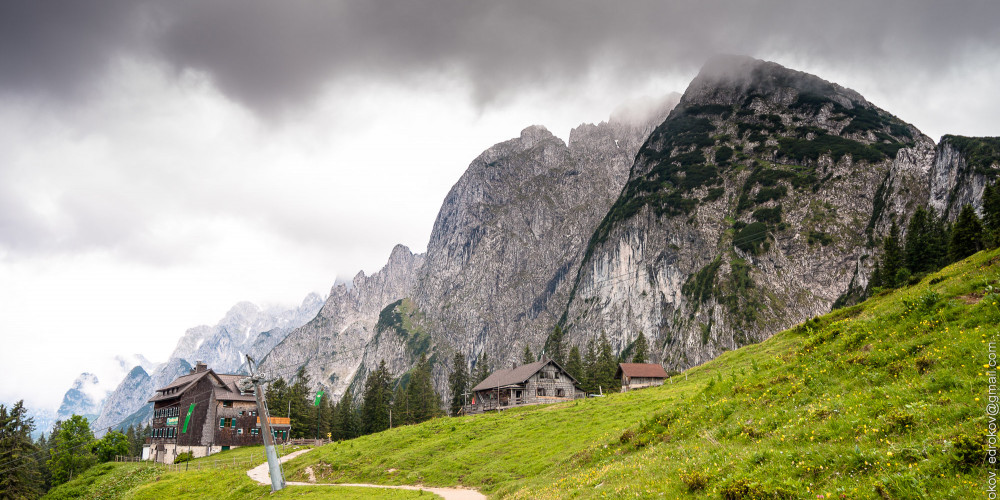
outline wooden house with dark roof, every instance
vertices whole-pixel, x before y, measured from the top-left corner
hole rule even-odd
[[[144,457],[161,463],[173,463],[175,457],[181,452],[192,452],[195,457],[205,456],[235,447],[262,444],[257,404],[253,393],[241,392],[236,383],[245,375],[218,374],[199,361],[189,374],[179,377],[166,386],[156,390],[156,394],[147,401],[153,403],[152,436],[149,440],[149,449],[144,451]],[[288,419],[271,417],[271,425],[278,440],[287,439],[290,425]]]
[[[554,361],[550,359],[544,359],[537,362],[515,367],[509,370],[499,370],[494,372],[472,389],[472,399],[464,408],[465,413],[472,414],[521,406],[561,402],[585,397],[585,393],[578,387],[579,382]]]
[[[668,376],[665,370],[660,364],[646,363],[620,363],[615,376],[621,380],[622,387],[621,392],[637,389],[662,385]]]

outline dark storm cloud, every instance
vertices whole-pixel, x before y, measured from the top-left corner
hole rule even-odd
[[[441,71],[467,79],[480,102],[502,97],[527,85],[566,85],[594,70],[610,70],[621,82],[670,71],[691,71],[716,52],[755,54],[785,53],[875,72],[898,66],[925,73],[946,69],[954,57],[977,47],[1000,47],[1000,3],[991,0],[962,2],[906,1],[864,2],[789,1],[696,2],[560,0],[536,2],[481,2],[465,0],[396,1],[246,0],[174,0],[154,3],[102,0],[95,2],[5,2],[0,20],[0,85],[64,92],[85,79],[111,55],[123,50],[156,57],[179,69],[192,68],[207,72],[225,94],[259,111],[269,112],[308,103],[327,83],[350,75],[404,82]]]

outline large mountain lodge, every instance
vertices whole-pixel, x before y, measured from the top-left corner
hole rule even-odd
[[[206,456],[235,447],[262,444],[262,439],[257,404],[253,393],[242,392],[237,385],[237,381],[246,375],[218,374],[199,361],[189,374],[179,377],[168,385],[157,390],[156,395],[147,401],[153,403],[152,435],[143,451],[143,459],[170,464],[179,453],[190,452],[196,457]],[[289,419],[271,417],[270,422],[273,432],[278,440],[287,440],[290,427]]]

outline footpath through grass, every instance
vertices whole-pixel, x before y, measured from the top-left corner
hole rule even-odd
[[[595,399],[467,417],[438,419],[319,448],[286,464],[289,478],[301,480],[308,465],[320,481],[474,487],[494,496],[520,498],[608,497],[651,498],[796,498],[961,499],[982,497],[989,476],[984,448],[989,360],[1000,334],[1000,249],[979,254],[927,277],[920,284],[869,300],[859,306],[838,310],[692,369],[662,387]]]
[[[163,465],[143,463],[107,463],[94,466],[78,477],[49,491],[44,498],[48,500],[79,499],[95,500],[128,499],[230,499],[295,498],[361,500],[381,498],[394,500],[440,498],[427,492],[349,487],[288,487],[274,495],[270,494],[270,486],[257,484],[246,475],[247,465],[251,456],[257,457],[255,464],[262,463],[263,446],[239,448],[191,461],[190,469],[168,472]],[[304,447],[288,447],[287,454]],[[233,466],[234,457],[237,465]]]

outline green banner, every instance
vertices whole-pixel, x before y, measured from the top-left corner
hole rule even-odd
[[[323,396],[324,392],[325,391],[319,390],[316,395],[314,402],[314,406],[318,406],[320,405],[321,397]]]
[[[189,408],[186,415],[183,427],[181,431],[181,433],[186,433],[187,429],[189,423],[195,407],[195,403],[192,403],[189,407]]]

